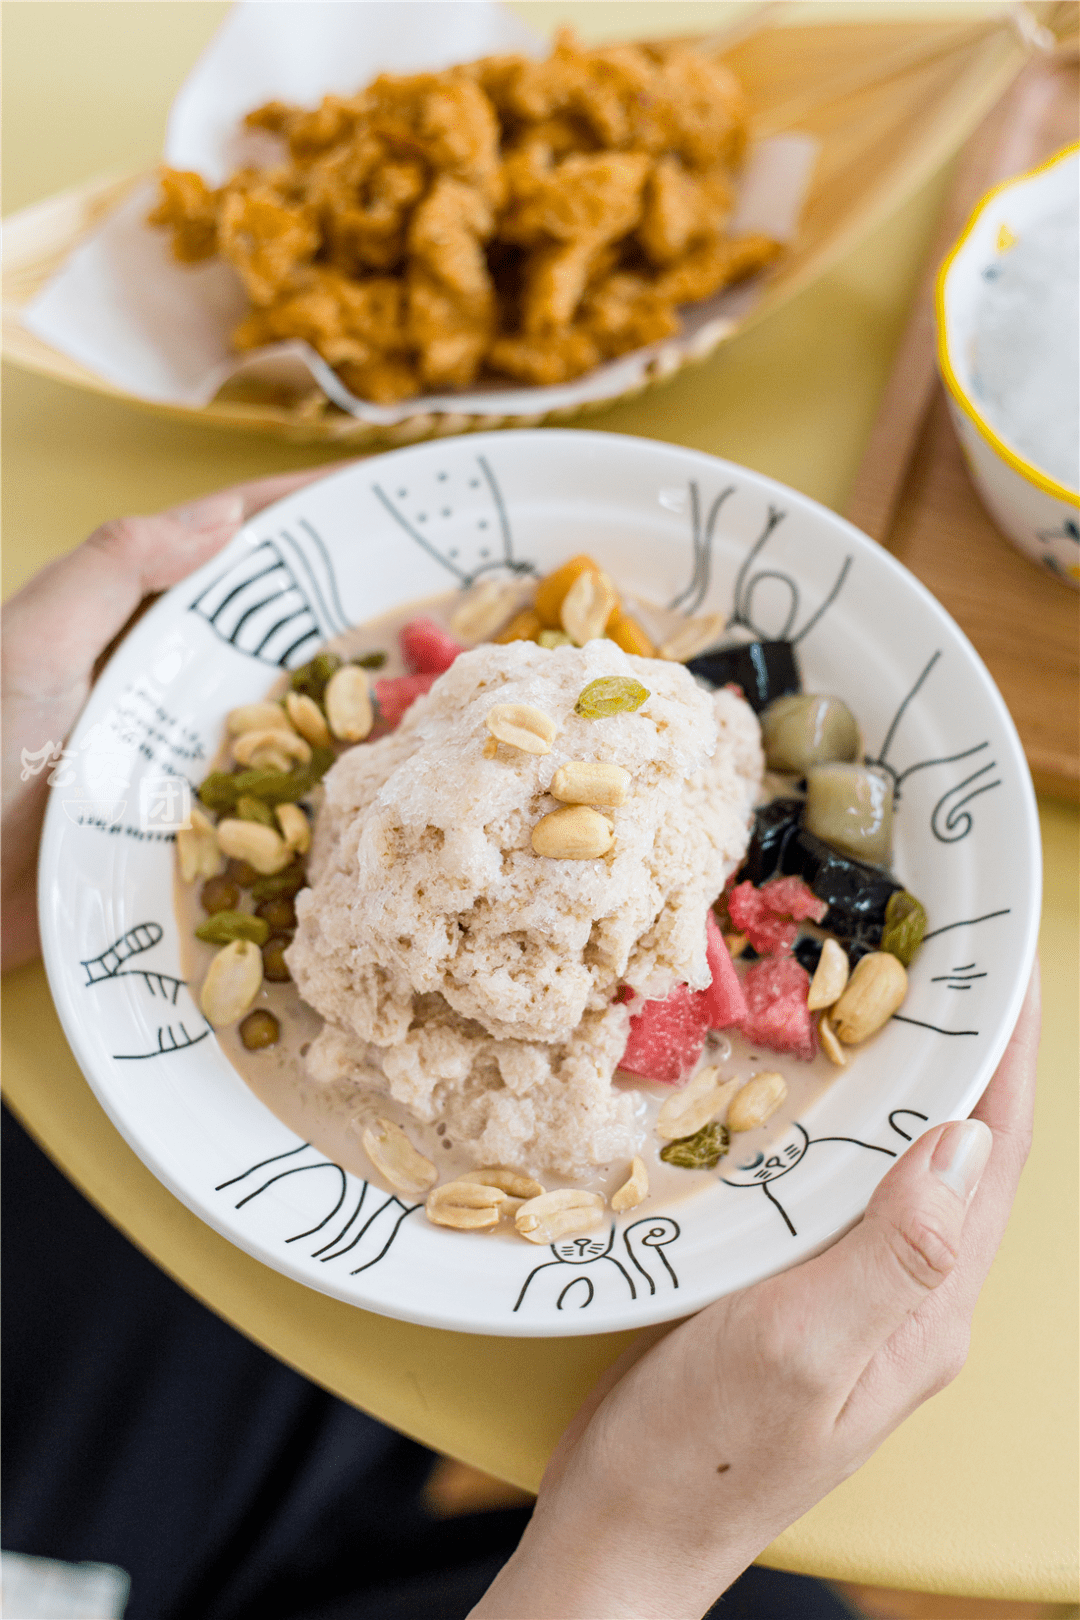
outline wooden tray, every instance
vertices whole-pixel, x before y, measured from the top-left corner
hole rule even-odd
[[[994,526],[971,484],[935,370],[933,289],[939,264],[983,195],[999,180],[1033,166],[1077,137],[1080,83],[1075,57],[1059,56],[1029,65],[965,146],[927,274],[917,297],[845,515],[883,544],[932,590],[969,636],[986,663],[1013,714],[1038,791],[1080,801],[1080,595],[1022,556]]]

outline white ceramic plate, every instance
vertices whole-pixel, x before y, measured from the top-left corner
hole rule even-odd
[[[1014,1024],[1033,958],[1041,892],[1037,813],[1025,758],[1001,697],[968,641],[924,588],[880,548],[826,509],[762,476],[687,449],[615,435],[549,430],[469,436],[398,451],[356,465],[290,497],[253,521],[214,562],[162,598],[129,636],[102,675],[68,748],[69,769],[53,789],[41,855],[40,901],[45,963],[66,1034],[96,1095],[136,1153],[182,1201],[246,1252],[305,1284],[374,1311],[440,1327],[494,1334],[555,1335],[627,1329],[678,1316],[820,1250],[856,1220],[885,1169],[926,1124],[966,1115],[984,1089]],[[633,1211],[593,1239],[545,1248],[431,1227],[420,1211],[343,1172],[292,1134],[247,1089],[220,1049],[181,976],[172,895],[174,853],[161,779],[201,781],[229,707],[262,696],[282,667],[295,667],[342,627],[486,573],[531,565],[543,572],[583,549],[595,555],[628,591],[690,611],[724,611],[763,635],[796,640],[806,687],[841,694],[859,717],[870,754],[893,770],[899,791],[896,871],[926,902],[931,922],[901,1015],[764,1154],[731,1153],[706,1189],[672,1206]]]

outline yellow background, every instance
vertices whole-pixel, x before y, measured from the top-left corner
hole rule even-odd
[[[1009,1232],[977,1310],[970,1361],[960,1380],[911,1419],[861,1471],[777,1540],[764,1562],[835,1578],[989,1597],[1076,1600],[1076,1291],[1077,812],[1048,801],[1041,806],[1047,877],[1042,939],[1046,1015],[1036,1141]],[[522,1485],[535,1487],[551,1444],[594,1378],[626,1341],[617,1336],[557,1341],[509,1341],[440,1333],[374,1317],[299,1287],[237,1251],[183,1208],[140,1164],[98,1108],[62,1037],[40,967],[5,980],[5,1086],[10,1103],[74,1181],[159,1264],[228,1320],[318,1382],[427,1443]],[[944,171],[814,287],[713,358],[657,391],[592,418],[588,426],[684,443],[761,470],[842,511],[951,177]],[[227,8],[209,0],[151,4],[141,0],[10,0],[4,7],[4,212],[99,174],[155,161],[171,96]],[[331,460],[330,453],[168,421],[8,369],[3,398],[5,594],[109,515],[157,508],[253,475]],[[590,36],[705,28],[743,8],[669,0],[591,4],[526,0],[517,8],[542,27],[571,18]]]

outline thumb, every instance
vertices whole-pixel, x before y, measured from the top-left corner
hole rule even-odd
[[[958,1256],[961,1236],[971,1199],[989,1159],[994,1135],[982,1120],[970,1119],[937,1127],[921,1136],[880,1182],[859,1225],[826,1252],[799,1270],[800,1279],[809,1287],[808,1299],[834,1357],[859,1370],[951,1272]]]
[[[238,495],[226,492],[171,513],[120,519],[104,524],[72,552],[50,563],[4,606],[4,692],[40,704],[66,699],[62,735],[84,700],[92,666],[104,647],[119,633],[146,595],[165,589],[208,560],[232,538],[243,520],[243,501]]]

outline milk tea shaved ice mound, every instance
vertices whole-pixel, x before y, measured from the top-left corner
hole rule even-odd
[[[396,733],[345,753],[327,775],[310,866],[311,886],[297,897],[298,931],[286,959],[302,996],[327,1022],[305,1059],[310,1079],[389,1094],[424,1123],[438,1119],[475,1164],[503,1163],[575,1176],[634,1152],[642,1133],[638,1097],[611,1080],[626,1043],[630,1016],[624,986],[649,998],[662,998],[678,982],[707,987],[705,914],[744,854],[763,768],[758,721],[737,693],[701,690],[681,664],[626,655],[609,640],[549,650],[528,642],[481,646],[462,655],[409,710]],[[573,761],[614,763],[631,774],[624,805],[605,810],[615,836],[605,855],[580,861],[537,855],[532,828],[559,804],[546,792],[558,767]],[[495,704],[534,705],[558,727],[548,754],[530,754],[505,745],[492,752],[484,716]],[[639,681],[650,694],[638,710],[592,720],[575,714],[575,703],[590,681],[615,676]]]

